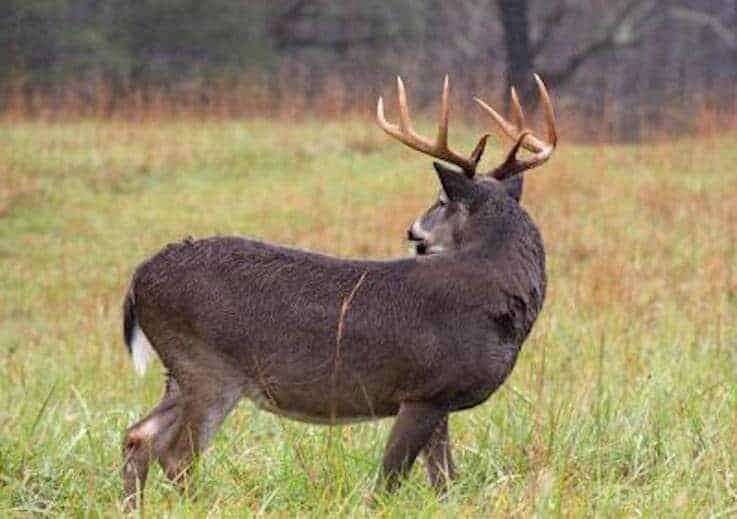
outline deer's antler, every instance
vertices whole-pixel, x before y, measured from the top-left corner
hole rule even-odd
[[[488,173],[499,181],[529,169],[535,168],[548,160],[556,147],[557,138],[554,111],[549,94],[541,78],[536,73],[534,76],[543,105],[547,134],[545,142],[538,138],[527,128],[524,114],[514,86],[511,90],[511,96],[514,124],[504,119],[501,115],[479,98],[473,98],[492,118],[497,124],[500,130],[516,143],[501,166]],[[524,159],[516,157],[520,147],[532,152],[532,156]]]
[[[456,165],[462,168],[465,174],[470,177],[474,175],[484,149],[488,135],[483,136],[469,157],[464,157],[448,147],[449,95],[449,80],[447,74],[444,79],[441,100],[441,106],[437,137],[434,142],[417,134],[412,127],[407,101],[405,88],[401,78],[397,76],[397,84],[400,120],[398,125],[390,123],[385,118],[383,106],[383,99],[379,97],[377,105],[377,118],[379,126],[389,135],[411,148],[436,158]]]

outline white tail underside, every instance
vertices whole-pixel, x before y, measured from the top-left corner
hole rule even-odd
[[[131,346],[132,358],[135,372],[140,376],[143,376],[152,357],[155,353],[150,342],[140,327],[136,324],[133,332],[133,336]]]

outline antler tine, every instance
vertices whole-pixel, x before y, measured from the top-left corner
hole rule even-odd
[[[398,99],[400,120],[398,125],[390,123],[385,118],[382,98],[380,96],[377,105],[377,120],[380,127],[389,135],[411,148],[436,158],[456,165],[462,168],[468,176],[473,176],[484,147],[479,147],[470,158],[466,158],[450,149],[447,142],[448,138],[449,104],[449,80],[447,75],[444,79],[441,97],[441,105],[437,136],[434,142],[421,136],[415,132],[412,126],[407,100],[406,90],[400,77],[397,78]]]
[[[397,138],[402,135],[397,125],[388,122],[385,117],[384,113],[383,102],[383,98],[379,97],[377,105],[377,119],[378,123],[383,130],[390,135]]]
[[[516,89],[513,85],[511,88],[511,94],[512,106],[514,114],[515,121],[518,133],[522,132],[526,126],[526,122],[523,110],[520,103],[516,90]]]
[[[481,108],[487,112],[497,124],[504,134],[516,141],[519,133],[516,128],[499,114],[490,106],[481,99],[477,97],[472,98],[481,106]]]
[[[549,144],[553,147],[555,147],[557,143],[557,138],[555,118],[553,107],[549,94],[545,85],[539,75],[535,73],[534,78],[538,87],[539,94],[543,102],[543,107],[545,115],[547,138]]]
[[[449,116],[449,78],[447,73],[444,78],[441,99],[441,107],[439,121],[438,132],[436,144],[439,147],[447,147]]]
[[[407,101],[406,92],[403,82],[400,76],[397,76],[397,80],[398,100],[400,112],[400,121],[399,125],[401,130],[407,133],[412,133],[411,123]]]
[[[384,114],[383,103],[383,99],[381,96],[378,98],[376,116],[377,114],[377,120],[380,126],[386,131],[388,131],[388,129],[391,125],[386,120]]]

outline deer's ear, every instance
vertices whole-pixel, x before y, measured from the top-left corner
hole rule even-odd
[[[449,168],[438,162],[434,162],[433,164],[438,175],[440,182],[447,197],[452,201],[460,201],[467,200],[472,194],[474,190],[474,185],[473,181],[469,179],[463,173]]]
[[[518,202],[520,201],[522,195],[523,189],[523,174],[518,174],[503,180],[502,183],[507,193]]]

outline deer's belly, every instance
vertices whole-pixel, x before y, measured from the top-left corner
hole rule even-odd
[[[246,396],[254,402],[257,407],[266,411],[289,418],[308,423],[331,425],[368,421],[396,415],[399,410],[399,405],[391,402],[371,400],[366,394],[344,393],[333,398],[329,386],[304,388],[300,391],[290,391],[274,389],[266,390],[255,385],[246,391]]]

